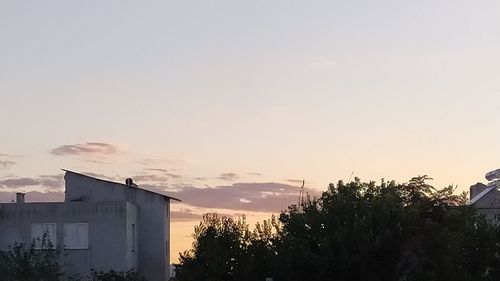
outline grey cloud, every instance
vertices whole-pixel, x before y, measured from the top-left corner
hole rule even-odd
[[[55,191],[49,192],[38,192],[35,191],[31,192],[27,192],[25,196],[26,203],[27,202],[60,202],[64,201],[64,192],[59,192]],[[16,195],[14,192],[8,192],[0,191],[0,203],[11,203],[9,202],[15,201]]]
[[[44,187],[50,189],[58,189],[63,188],[64,184],[63,175],[42,175],[35,178],[23,177],[25,178],[9,178],[0,180],[0,187],[5,188],[11,188],[13,189],[22,187],[33,186],[39,186]]]
[[[302,179],[285,179],[285,181],[296,184],[302,185],[303,181]]]
[[[267,183],[236,183],[230,186],[219,186],[211,188],[205,188],[185,187],[177,191],[170,193],[175,197],[180,198],[186,204],[199,207],[210,208],[219,208],[237,210],[272,212],[279,212],[286,209],[289,205],[297,203],[299,196],[300,188],[291,185],[271,182]],[[305,188],[305,192],[314,197],[320,195],[320,191]]]
[[[170,171],[176,171],[177,169],[152,168],[151,168],[145,168],[144,171],[146,171],[145,175],[144,175],[135,176],[140,178],[137,180],[151,181],[167,181],[169,178],[174,179],[180,179],[182,176],[179,174],[173,173]],[[153,174],[148,174],[147,172],[151,173]]]
[[[300,188],[287,184],[268,182],[270,183],[238,183],[228,186],[219,186],[211,188],[196,188],[191,186],[179,185],[141,185],[140,187],[156,192],[179,198],[186,204],[196,207],[228,209],[238,211],[246,211],[279,212],[286,209],[290,205],[298,202]],[[35,179],[29,178],[8,179],[0,181],[0,187],[17,188],[25,186],[43,186],[52,190],[55,190],[63,187],[62,176],[41,176]],[[26,200],[30,202],[40,202],[63,201],[64,197],[64,192],[55,191],[51,192],[28,192]],[[180,221],[199,220],[201,216],[186,209],[172,212],[172,221]],[[0,192],[0,202],[9,202],[16,197],[14,192]],[[305,188],[305,191],[312,197],[320,196],[320,191]],[[60,186],[58,186],[60,180]]]
[[[37,185],[40,183],[39,182],[32,178],[10,178],[12,179],[8,179],[0,180],[0,186],[10,188],[15,188],[27,186],[32,186]]]
[[[177,174],[169,173],[165,173],[165,175],[172,178],[177,179],[181,178],[181,175]]]
[[[118,175],[114,176],[110,176],[102,174],[90,172],[83,172],[83,174],[93,177],[101,179],[103,179],[111,181],[122,181],[122,178]]]
[[[238,179],[239,177],[239,175],[235,173],[229,172],[231,173],[223,173],[219,175],[220,176],[216,178],[227,181],[233,181]]]
[[[138,183],[142,181],[145,182],[161,182],[168,181],[169,179],[168,177],[164,176],[157,175],[151,174],[147,174],[149,175],[138,175],[133,177],[134,181],[135,181]]]
[[[2,168],[7,169],[16,164],[17,163],[11,160],[0,160],[0,168]],[[0,153],[0,157],[4,158],[6,157],[8,158],[13,156],[8,154],[3,153]]]
[[[149,165],[156,164],[158,161],[154,159],[150,159],[149,158],[145,159],[134,161],[140,164],[148,166],[146,165]]]
[[[145,166],[155,165],[159,165],[163,163],[171,164],[172,165],[179,164],[185,161],[177,159],[159,159],[145,158],[134,162],[141,164]]]
[[[255,176],[262,176],[263,174],[262,173],[252,172],[247,172],[244,174]]]
[[[170,170],[159,168],[147,168],[143,170],[147,171],[158,172],[168,173],[169,171]]]
[[[16,164],[16,162],[8,160],[0,160],[0,168],[5,168],[5,169],[9,168],[14,165]]]
[[[61,173],[60,175],[43,175],[39,176],[38,181],[42,186],[47,187],[53,189],[62,188],[64,185],[64,177]]]
[[[147,182],[165,182],[170,180],[171,179],[177,179],[181,178],[181,175],[170,173],[164,173],[160,175],[153,174],[139,175],[133,177],[134,181],[138,183],[142,182],[140,181]]]
[[[159,184],[143,183],[138,182],[137,184],[138,184],[141,189],[143,189],[162,194],[169,195],[170,195],[174,197],[176,196],[171,194],[165,193],[167,192],[171,192],[177,190],[179,190],[179,188],[173,185],[163,183]]]
[[[96,154],[107,155],[116,153],[118,150],[116,146],[112,144],[96,142],[88,142],[84,144],[63,145],[51,150],[51,153],[58,156],[71,155],[81,155]]]
[[[105,161],[103,157],[101,156],[94,155],[92,156],[97,158],[92,159],[86,158],[88,159],[82,159],[86,162],[97,164],[101,164],[108,165],[113,163],[109,161]]]
[[[202,219],[202,215],[194,213],[187,211],[172,211],[171,214],[171,221],[174,222],[178,222],[195,221],[199,221]]]

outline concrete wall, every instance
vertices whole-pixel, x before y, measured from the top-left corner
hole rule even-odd
[[[63,247],[63,224],[69,222],[88,222],[88,249],[70,250],[64,250],[63,259],[68,273],[77,274],[84,276],[88,275],[91,268],[106,271],[111,269],[125,271],[136,267],[137,256],[129,247],[129,235],[126,228],[136,221],[137,210],[133,205],[127,202],[82,202],[60,203],[48,203],[0,204],[0,249],[8,249],[14,242],[31,243],[31,223],[57,223],[57,247]]]
[[[138,188],[112,182],[97,179],[68,171],[65,175],[66,188],[65,199],[67,201],[77,200],[90,201],[128,201],[137,207],[137,221],[136,228],[138,236],[137,267],[138,272],[150,281],[164,281],[169,279],[169,215],[169,200],[164,196]]]

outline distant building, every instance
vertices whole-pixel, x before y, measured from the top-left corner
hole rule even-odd
[[[489,222],[499,224],[500,220],[500,169],[493,171],[486,174],[486,179],[490,181],[487,185],[480,183],[478,183],[470,187],[470,200],[469,204],[474,206],[478,211],[480,213],[484,215]]]
[[[46,233],[53,245],[64,249],[63,257],[67,273],[87,276],[91,269],[109,271],[107,270],[125,271],[134,269],[150,281],[164,281],[170,278],[170,238],[170,200],[180,200],[166,195],[138,188],[131,179],[127,179],[126,184],[117,183],[88,176],[70,171],[65,171],[65,202],[43,203],[25,203],[24,194],[17,193],[17,202],[0,204],[0,249],[5,250],[15,242],[30,243]]]

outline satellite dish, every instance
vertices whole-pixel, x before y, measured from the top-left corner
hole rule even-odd
[[[500,169],[496,169],[496,170],[486,173],[485,177],[488,181],[492,181],[495,180],[500,179]]]

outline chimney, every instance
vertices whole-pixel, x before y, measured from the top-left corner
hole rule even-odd
[[[25,203],[25,193],[18,192],[17,194],[16,192],[16,202],[17,204],[21,204]]]
[[[487,189],[488,187],[484,184],[480,183],[476,183],[476,184],[471,186],[470,189],[470,200],[472,200],[483,191]]]

